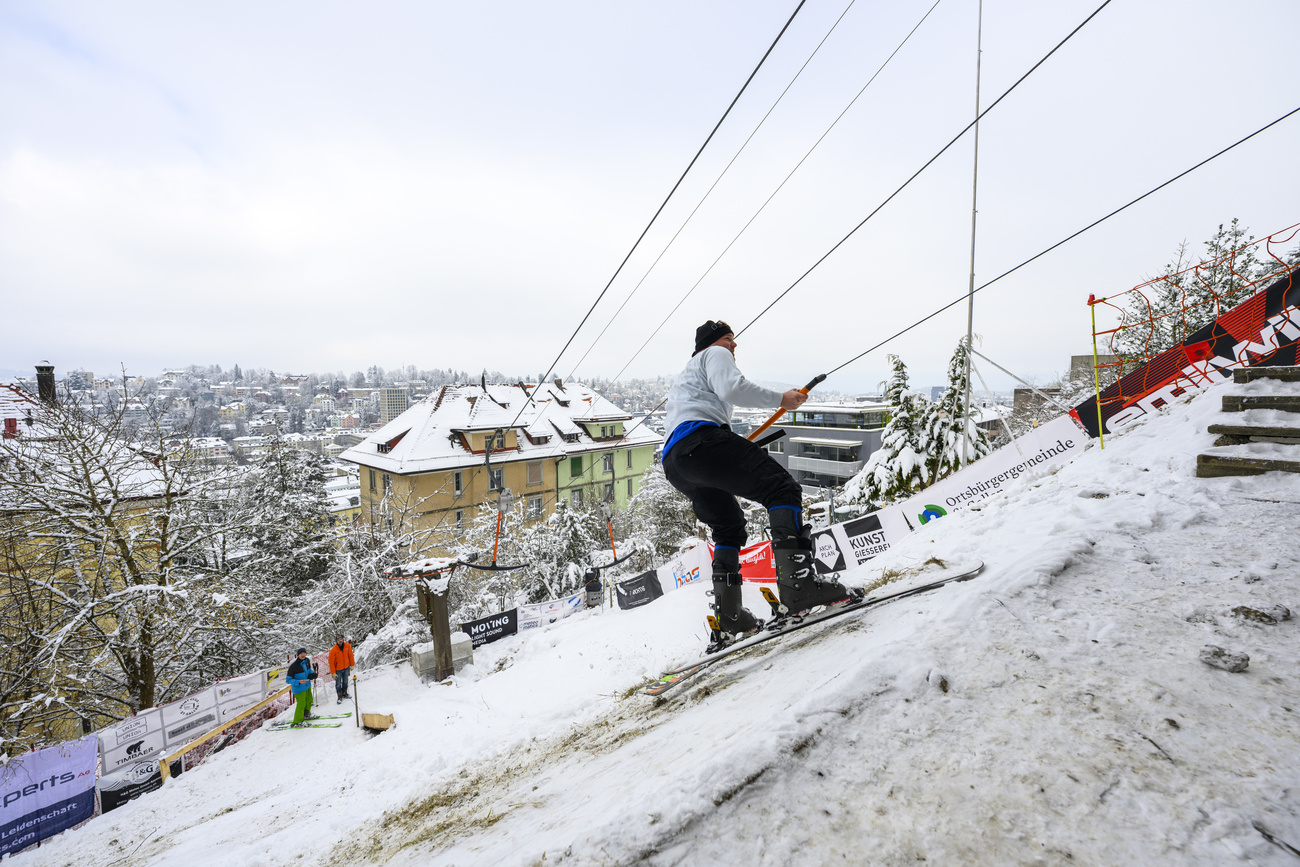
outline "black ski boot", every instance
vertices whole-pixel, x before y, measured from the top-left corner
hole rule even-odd
[[[863,595],[861,590],[846,588],[831,575],[819,579],[815,567],[810,525],[800,525],[798,511],[789,507],[769,510],[773,552],[781,605],[786,609],[783,613],[787,616],[798,616],[815,607],[859,598]]]
[[[764,623],[743,607],[741,589],[743,581],[739,566],[739,553],[737,549],[725,546],[715,547],[712,578],[713,584],[713,616],[710,620],[713,631],[709,652],[713,652],[714,645],[724,646],[739,638],[756,633]]]

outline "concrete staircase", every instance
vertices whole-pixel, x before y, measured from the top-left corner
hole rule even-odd
[[[1234,370],[1234,393],[1223,397],[1222,411],[1240,416],[1240,422],[1211,424],[1206,431],[1219,435],[1213,445],[1224,450],[1214,454],[1202,454],[1197,456],[1197,477],[1208,477],[1257,475],[1273,471],[1300,473],[1300,366],[1247,368]]]

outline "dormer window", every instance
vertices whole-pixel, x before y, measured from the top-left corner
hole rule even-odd
[[[377,449],[378,453],[385,454],[391,452],[392,448],[396,446],[409,431],[409,429],[385,442],[377,444]]]

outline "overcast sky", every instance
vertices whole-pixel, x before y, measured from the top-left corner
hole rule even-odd
[[[796,5],[796,0],[504,3],[42,3],[0,4],[0,283],[4,305],[0,369],[27,373],[42,358],[66,369],[152,374],[167,366],[214,363],[300,372],[411,365],[536,375],[546,370]],[[720,317],[740,329],[943,146],[974,117],[977,0],[943,0],[832,132],[706,277],[705,270],[933,4],[933,0],[857,0],[756,136],[599,341],[595,338],[846,7],[848,0],[810,0],[555,370],[590,377],[672,375],[688,358],[696,325]],[[1115,0],[980,123],[977,284],[986,281],[1300,104],[1295,0]],[[975,325],[985,355],[1041,382],[1090,349],[1087,294],[1114,294],[1158,273],[1183,239],[1197,246],[1235,216],[1259,237],[1300,221],[1300,114],[976,296]],[[738,360],[749,377],[796,384],[837,365],[966,291],[969,272],[973,141],[969,133],[739,339]],[[981,103],[988,105],[1094,10],[1102,0],[985,0]],[[901,353],[917,386],[939,383],[965,323],[964,304],[838,373],[827,385],[846,392],[872,389],[886,376],[885,352]],[[699,286],[638,356],[637,351],[697,280]],[[990,386],[1011,384],[989,368]]]

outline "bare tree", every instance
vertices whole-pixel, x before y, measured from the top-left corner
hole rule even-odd
[[[274,590],[260,579],[265,564],[244,544],[251,521],[237,506],[230,476],[195,456],[148,416],[140,419],[136,436],[127,437],[123,402],[116,411],[98,415],[70,406],[46,406],[40,413],[39,435],[0,440],[0,620],[5,646],[0,648],[4,693],[0,697],[0,746],[33,741],[71,719],[104,723],[181,695],[211,678],[245,670],[273,635]]]

